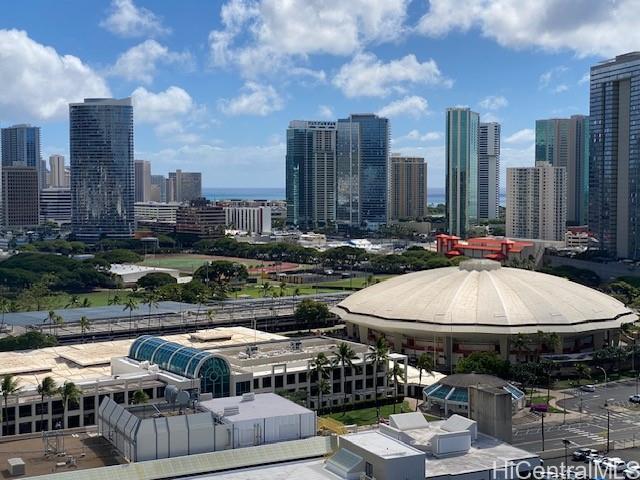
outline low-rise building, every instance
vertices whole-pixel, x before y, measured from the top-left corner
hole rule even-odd
[[[436,236],[436,240],[437,252],[450,258],[458,256],[463,256],[469,258],[481,258],[503,262],[511,260],[521,260],[526,259],[534,253],[533,250],[534,244],[531,242],[513,240],[503,237],[479,237],[463,240],[453,235],[441,234]]]
[[[41,222],[54,222],[60,225],[71,223],[71,192],[69,187],[52,187],[40,190],[40,216]]]
[[[158,222],[175,224],[177,219],[177,212],[181,204],[177,202],[164,203],[160,202],[151,201],[149,202],[136,202],[134,205],[134,212],[136,221]]]
[[[188,205],[182,206],[177,210],[176,219],[176,233],[192,235],[205,239],[223,236],[226,222],[225,212],[223,207],[216,205],[204,199],[193,201]]]
[[[224,208],[226,225],[234,229],[252,234],[267,235],[271,233],[271,208],[262,206],[229,206]]]

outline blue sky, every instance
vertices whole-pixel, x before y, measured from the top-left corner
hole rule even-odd
[[[442,188],[444,176],[444,108],[464,104],[479,112],[483,121],[496,120],[502,124],[502,167],[533,163],[533,131],[535,119],[588,113],[588,69],[593,63],[640,47],[640,29],[633,23],[640,12],[639,0],[540,0],[531,3],[518,0],[234,0],[224,1],[127,0],[99,1],[73,0],[24,0],[5,6],[0,22],[0,125],[30,123],[42,126],[43,155],[68,152],[68,103],[92,96],[134,97],[136,158],[151,159],[153,174],[177,169],[202,171],[205,187],[279,187],[284,185],[284,136],[289,119],[336,119],[354,112],[377,112],[391,117],[393,151],[424,156],[429,163],[429,187]]]

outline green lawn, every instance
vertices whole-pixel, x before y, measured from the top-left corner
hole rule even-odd
[[[77,294],[78,299],[81,304],[86,297],[89,301],[91,307],[99,307],[108,305],[108,301],[117,294],[120,298],[122,304],[131,292],[126,290],[111,290],[109,291],[96,291],[94,292]],[[64,293],[56,295],[50,297],[51,301],[49,308],[56,309],[65,308],[70,303],[72,294]]]
[[[187,273],[192,273],[205,263],[215,260],[227,260],[244,264],[247,268],[258,267],[266,262],[260,260],[231,257],[214,256],[195,254],[177,254],[173,255],[162,255],[148,256],[141,264],[147,266],[163,268],[172,268]]]
[[[340,412],[324,415],[347,425],[369,425],[377,423],[376,412],[375,407],[370,407],[366,408],[349,410],[344,413]],[[406,402],[396,403],[396,413],[408,413],[412,411]],[[380,406],[381,416],[389,418],[389,415],[393,414],[393,404]]]
[[[319,293],[327,293],[336,292],[333,290],[320,288],[316,289],[312,286],[308,285],[295,285],[287,284],[287,287],[283,290],[284,296],[292,296],[296,290],[296,287],[299,290],[298,295],[309,295]],[[238,292],[230,292],[228,297],[232,299],[247,295],[256,298],[265,296],[262,286],[260,282],[256,284],[248,284]],[[267,292],[266,296],[269,297],[275,294],[279,297],[281,289],[278,282],[269,282],[272,288]]]
[[[338,287],[364,288],[367,281],[367,277],[356,277],[356,278],[336,280],[336,281],[323,282],[318,284],[319,286]],[[396,275],[377,275],[374,277],[375,281],[382,281],[395,276]]]

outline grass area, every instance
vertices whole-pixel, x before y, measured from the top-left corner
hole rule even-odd
[[[366,408],[349,410],[344,413],[340,411],[340,412],[329,414],[324,416],[338,421],[346,425],[369,425],[377,423],[376,411],[375,407],[368,407]],[[407,402],[398,402],[396,405],[396,413],[408,413],[412,411],[409,407]],[[389,417],[389,415],[393,414],[393,404],[380,406],[381,417]]]
[[[131,292],[127,290],[111,290],[107,291],[99,291],[76,294],[81,305],[85,298],[89,300],[91,307],[99,307],[108,305],[109,299],[113,298],[116,294],[120,297],[123,303]],[[70,309],[71,307],[70,303],[72,294],[66,293],[59,294],[49,297],[50,303],[46,309],[60,309],[65,308],[68,304]],[[33,306],[33,310],[37,307]]]
[[[226,260],[244,264],[249,268],[256,268],[271,262],[266,262],[259,260],[234,257],[215,256],[196,254],[175,254],[171,255],[149,255],[140,265],[163,268],[171,268],[179,270],[186,273],[192,273],[205,263],[215,260]]]
[[[232,299],[246,295],[256,298],[265,296],[269,297],[273,294],[279,296],[281,291],[278,282],[269,282],[272,288],[265,294],[262,286],[262,282],[255,284],[248,284],[243,288],[237,292],[231,292],[228,297]],[[283,290],[284,296],[293,296],[297,288],[299,290],[298,295],[309,295],[319,293],[330,293],[335,292],[334,290],[318,288],[317,289],[310,285],[295,285],[287,284],[287,287]]]
[[[538,404],[547,404],[547,395],[539,395],[537,396],[533,396],[531,400],[531,405]],[[551,413],[562,413],[565,411],[549,405],[548,406],[548,412]],[[549,400],[550,401],[556,397],[551,396],[550,395]]]
[[[364,288],[367,281],[367,277],[356,277],[356,278],[336,280],[336,281],[323,282],[318,284],[319,286],[338,287]],[[379,282],[395,276],[396,275],[376,275],[373,280]]]

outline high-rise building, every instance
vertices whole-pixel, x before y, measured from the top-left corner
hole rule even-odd
[[[469,228],[477,222],[478,216],[478,196],[477,192],[479,115],[468,108],[456,107],[447,109],[446,116],[446,207],[448,230],[449,234],[465,237]]]
[[[535,167],[507,168],[506,236],[510,237],[538,239],[556,241],[563,241],[566,230],[566,167],[556,167],[545,161],[538,161]]]
[[[479,123],[478,143],[478,219],[489,220],[498,218],[499,203],[500,167],[500,124],[496,122]]]
[[[40,218],[41,222],[54,222],[61,225],[71,223],[71,190],[67,187],[50,187],[40,191]]]
[[[201,172],[184,172],[178,169],[174,172],[169,173],[169,186],[167,194],[167,201],[174,201],[188,203],[198,199],[202,197],[202,187]]]
[[[40,150],[40,127],[36,127],[26,124],[21,124],[1,129],[2,155],[2,166],[26,166],[36,168],[39,172],[41,159]]]
[[[286,174],[287,214],[287,222],[305,229],[335,224],[336,211],[336,122],[320,121],[291,121],[287,130]]]
[[[391,220],[410,219],[422,219],[425,215],[427,199],[427,165],[422,157],[406,157],[396,154],[392,154],[391,159],[391,187],[390,214]]]
[[[638,141],[640,137],[640,96],[636,93],[640,87],[640,52],[633,52],[615,57],[591,67],[590,78],[590,104],[589,217],[589,228],[598,240],[602,249],[617,258],[640,259],[640,152]]]
[[[167,193],[167,185],[168,179],[163,175],[151,175],[151,181],[150,200],[154,202],[168,202]]]
[[[39,225],[39,179],[36,167],[22,165],[18,164],[2,166],[2,211],[3,223],[6,228],[30,228]]]
[[[151,193],[151,165],[149,161],[143,160],[135,160],[134,163],[135,191],[135,202],[146,202],[150,201]]]
[[[134,209],[134,144],[133,108],[130,97],[123,99],[87,99],[82,103],[70,103],[70,152],[72,207],[72,231],[79,240],[95,241],[103,237],[129,237],[133,235],[135,226]]]
[[[336,223],[339,229],[359,228],[361,224],[360,203],[360,169],[361,165],[360,148],[360,124],[350,118],[338,120],[337,125],[336,152]]]
[[[587,223],[588,201],[588,187],[589,129],[589,118],[582,115],[575,115],[568,118],[560,118],[540,120],[536,120],[535,161],[548,161],[552,166],[565,167],[567,171],[567,222],[576,225],[583,225]]]
[[[353,114],[346,120],[359,126],[360,153],[359,184],[359,198],[360,220],[367,229],[376,229],[387,222],[389,215],[390,171],[390,127],[388,119],[372,114]]]
[[[49,156],[49,186],[52,188],[58,188],[69,187],[67,182],[67,178],[65,166],[65,158],[61,155],[55,154]]]
[[[271,234],[271,207],[265,206],[225,206],[224,208],[226,225],[230,228],[254,234]]]

